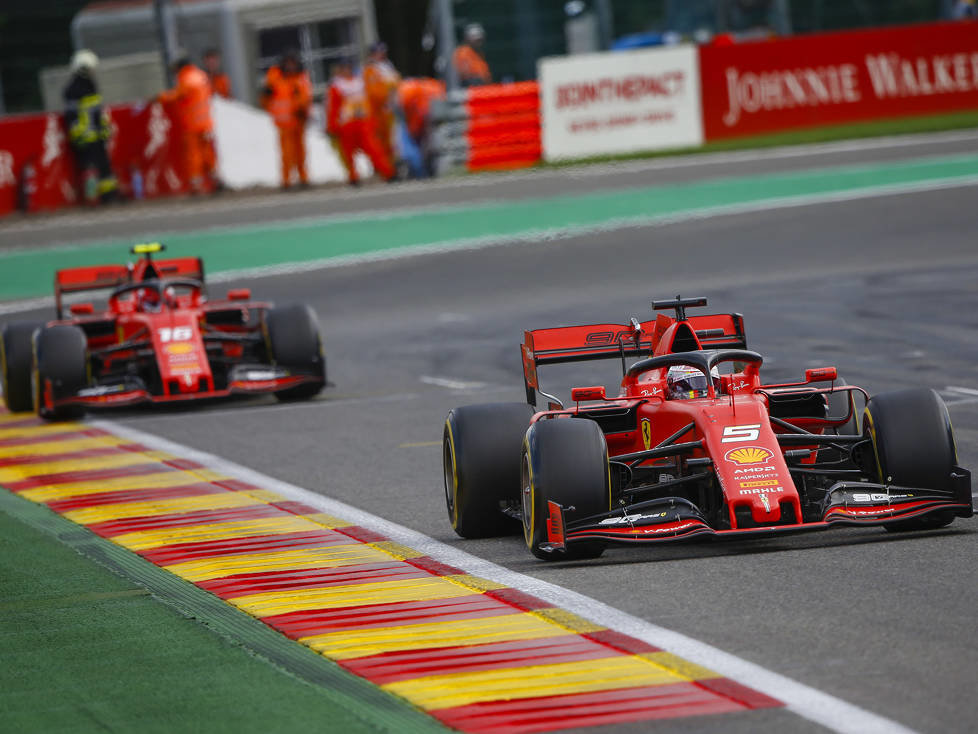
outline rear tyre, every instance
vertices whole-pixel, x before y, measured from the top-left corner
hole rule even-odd
[[[951,475],[957,460],[951,424],[945,404],[935,391],[928,389],[909,389],[875,396],[867,403],[863,420],[863,434],[871,438],[875,456],[875,479],[880,483],[949,491],[953,489]],[[885,525],[885,529],[892,532],[941,528],[950,523],[955,516],[952,510],[912,519],[899,521]]]
[[[451,410],[446,421],[443,439],[444,488],[449,519],[456,533],[463,538],[482,538],[513,534],[519,528],[515,521],[501,511],[501,504],[517,501],[520,493],[520,448],[534,411],[532,407],[524,403],[497,403],[465,406]]]
[[[47,420],[66,420],[80,417],[84,412],[83,406],[56,406],[57,401],[72,397],[89,384],[89,371],[86,335],[79,327],[68,325],[56,325],[39,330],[34,341],[32,387],[33,403],[39,416]]]
[[[265,316],[265,324],[271,359],[275,364],[300,374],[313,376],[317,380],[275,393],[277,399],[284,402],[311,398],[321,392],[326,382],[326,361],[316,315],[307,304],[294,304],[270,309]]]
[[[582,518],[608,511],[610,507],[610,479],[606,439],[598,424],[588,419],[545,419],[534,424],[527,433],[524,441],[521,478],[524,538],[531,553],[542,560],[594,558],[602,554],[607,544],[601,541],[590,541],[569,545],[566,553],[549,553],[541,549],[541,545],[547,542],[548,502],[553,501],[566,508],[574,507],[566,513],[568,519]]]
[[[0,383],[2,387],[4,402],[11,412],[33,411],[31,387],[31,376],[33,364],[32,345],[33,333],[43,324],[32,322],[16,322],[4,325],[0,334]]]

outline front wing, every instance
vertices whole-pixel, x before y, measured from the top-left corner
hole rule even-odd
[[[208,390],[184,393],[162,394],[151,392],[138,380],[107,385],[101,385],[81,390],[75,395],[56,400],[49,400],[49,404],[56,408],[64,406],[82,406],[92,408],[122,407],[148,403],[185,403],[189,401],[219,399],[239,395],[276,393],[306,384],[323,383],[322,377],[313,375],[295,374],[275,374],[263,379],[232,379],[224,389]]]
[[[821,519],[809,522],[729,529],[712,527],[696,505],[681,497],[658,499],[634,504],[619,510],[567,521],[567,513],[573,508],[566,508],[553,501],[548,502],[547,543],[540,545],[543,550],[560,554],[576,543],[594,541],[624,544],[649,544],[705,537],[717,539],[763,537],[827,529],[842,526],[878,526],[949,512],[959,517],[972,517],[971,472],[956,466],[952,475],[953,489],[948,491],[882,485],[865,482],[839,482],[827,491]]]

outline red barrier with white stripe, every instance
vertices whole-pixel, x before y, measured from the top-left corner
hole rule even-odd
[[[799,36],[720,46],[700,47],[703,119],[707,141],[742,136],[846,123],[978,109],[978,22],[965,21]]]
[[[29,212],[59,208],[80,203],[81,180],[69,144],[62,116],[58,113],[41,114],[12,116],[0,119],[0,216],[19,209]],[[187,186],[181,157],[178,124],[162,104],[148,106],[118,105],[108,109],[113,132],[109,144],[110,160],[124,192],[130,192],[133,172],[138,172],[142,177],[144,195],[148,198],[186,192]]]

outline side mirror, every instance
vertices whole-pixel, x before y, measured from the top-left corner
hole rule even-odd
[[[605,400],[606,395],[604,386],[591,386],[587,387],[581,387],[573,388],[571,392],[571,398],[576,402],[584,401]]]
[[[227,293],[227,299],[231,301],[249,300],[251,297],[251,292],[249,288],[238,288],[236,289],[230,289]]]
[[[70,313],[74,315],[90,315],[94,313],[94,307],[92,303],[75,303],[70,306]]]
[[[807,383],[824,381],[835,381],[838,377],[837,367],[832,367],[824,367],[807,369],[805,373],[805,380]]]

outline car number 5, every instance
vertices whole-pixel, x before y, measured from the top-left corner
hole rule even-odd
[[[724,428],[723,433],[722,443],[729,443],[747,441],[757,441],[759,434],[760,424],[749,424],[751,425],[733,426],[728,426]]]

